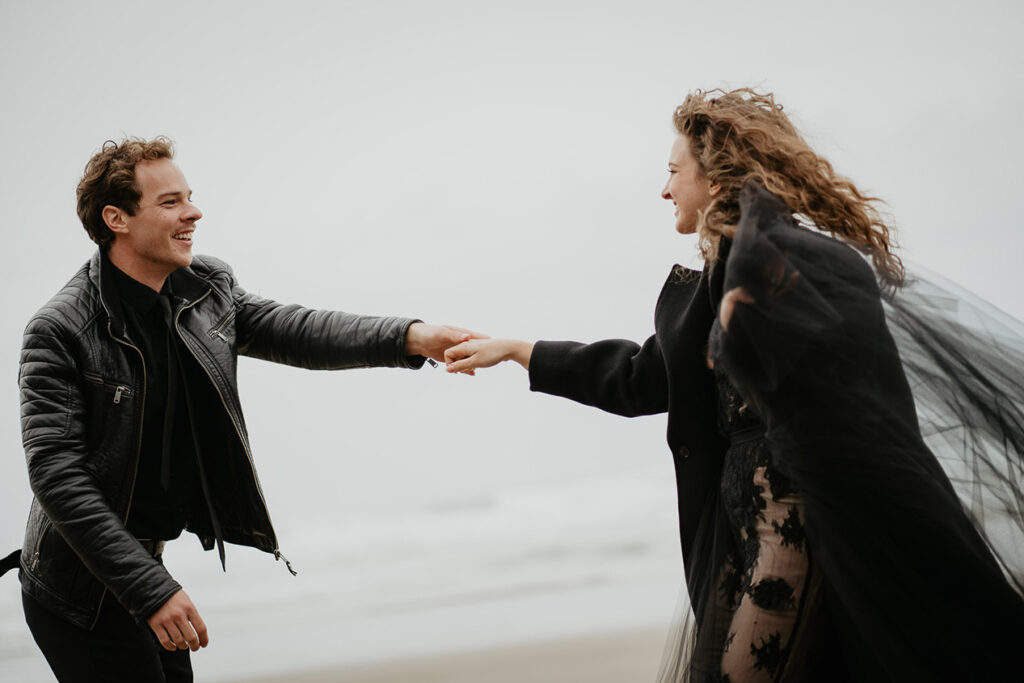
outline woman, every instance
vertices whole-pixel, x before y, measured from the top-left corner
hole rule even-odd
[[[919,412],[932,434],[952,434],[942,420],[957,420],[959,450],[949,467],[977,503],[999,511],[1004,545],[1013,548],[1024,526],[1020,487],[1024,446],[1022,352],[1002,347],[983,358],[955,351],[979,343],[974,331],[896,294],[904,284],[904,268],[895,253],[890,229],[867,197],[807,145],[770,94],[742,90],[691,93],[674,114],[676,132],[663,196],[674,204],[677,232],[698,234],[706,264],[702,273],[675,266],[657,302],[654,335],[641,345],[616,339],[594,343],[473,340],[448,350],[448,371],[466,372],[514,359],[530,372],[531,389],[562,396],[626,416],[668,412],[668,440],[676,465],[681,543],[691,609],[662,666],[662,680],[728,681],[829,680],[1013,680],[1021,673],[1014,654],[1024,635],[1022,588],[977,517],[970,517],[922,435]],[[927,399],[916,407],[907,376]]]

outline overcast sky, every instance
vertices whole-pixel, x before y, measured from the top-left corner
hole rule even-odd
[[[0,194],[8,251],[0,300],[0,454],[0,547],[20,545],[29,496],[18,427],[17,367],[22,327],[94,251],[75,215],[74,189],[86,160],[109,138],[169,135],[202,211],[194,248],[229,261],[244,287],[277,300],[366,313],[399,314],[472,327],[500,337],[593,339],[649,336],[655,299],[673,262],[696,264],[694,240],[674,235],[671,205],[659,198],[672,139],[671,112],[690,89],[750,85],[773,91],[818,150],[866,190],[887,200],[909,258],[944,274],[1020,319],[1023,193],[1020,189],[1024,5],[1017,2],[554,2],[39,2],[0,0]],[[340,377],[243,362],[239,378],[257,459],[278,527],[297,527],[305,516],[389,505],[411,496],[459,496],[513,481],[619,467],[638,458],[668,464],[661,417],[628,422],[527,392],[526,376],[516,366],[455,378],[441,372],[357,371]]]

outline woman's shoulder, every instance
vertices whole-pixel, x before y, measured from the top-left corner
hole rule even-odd
[[[877,279],[866,248],[858,244],[853,244],[829,231],[828,226],[809,225],[802,223],[780,199],[756,183],[748,182],[744,187],[741,202],[741,219],[736,241],[766,239],[799,270],[813,271],[827,277],[838,277],[845,281],[877,287]]]

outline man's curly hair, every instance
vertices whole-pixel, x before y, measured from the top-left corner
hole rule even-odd
[[[149,141],[138,138],[127,137],[119,143],[112,140],[106,141],[100,150],[87,163],[82,177],[77,187],[77,213],[89,237],[100,246],[108,246],[114,240],[114,234],[105,223],[102,214],[104,206],[112,205],[134,215],[138,208],[141,195],[136,183],[135,170],[138,162],[173,158],[173,144],[170,139],[161,136]]]

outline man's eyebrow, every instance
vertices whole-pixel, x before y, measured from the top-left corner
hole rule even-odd
[[[166,197],[171,197],[181,195],[191,195],[191,190],[186,191],[182,190],[176,191],[171,191],[163,193],[157,196],[157,201]]]

